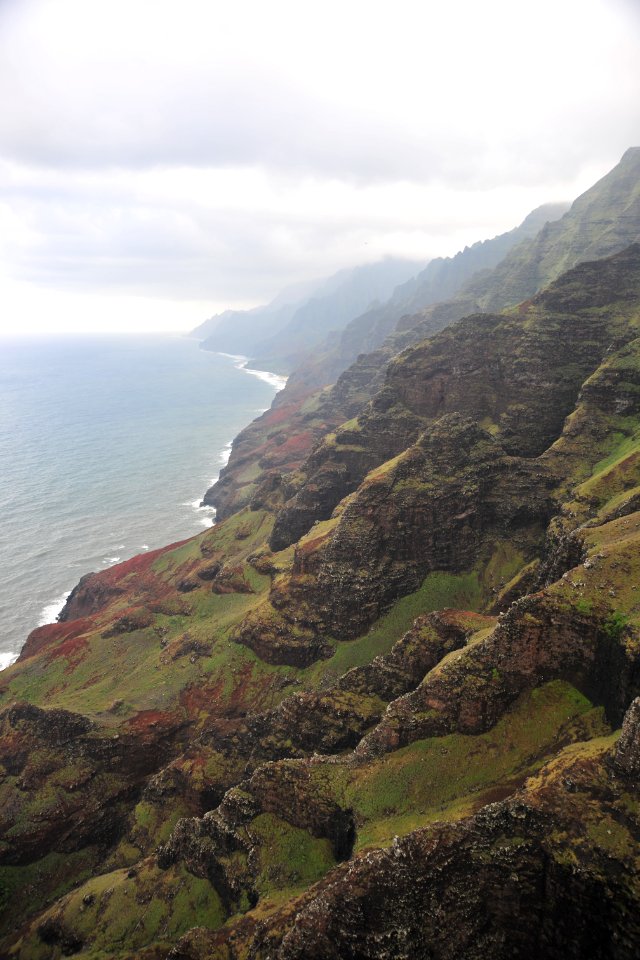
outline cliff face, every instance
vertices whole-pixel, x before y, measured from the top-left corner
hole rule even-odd
[[[83,578],[67,604],[62,622],[34,630],[18,662],[2,673],[0,687],[0,955],[25,960],[49,960],[72,955],[123,960],[281,958],[520,957],[631,960],[640,949],[640,836],[638,778],[640,761],[640,246],[634,245],[610,259],[580,264],[533,298],[506,313],[474,314],[428,340],[410,345],[389,364],[373,397],[367,396],[366,357],[316,406],[308,396],[296,412],[320,438],[310,457],[296,462],[296,435],[287,435],[274,405],[267,430],[283,430],[281,466],[258,484],[246,459],[247,504],[201,535]],[[350,420],[322,435],[323,410],[340,419],[338,397],[352,407]]]
[[[558,283],[509,315],[476,315],[405,351],[389,364],[384,387],[357,419],[323,441],[297,473],[294,494],[278,513],[270,544],[280,550],[304,534],[315,520],[327,519],[341,499],[356,488],[368,472],[406,448],[430,422],[454,410],[472,416],[500,440],[506,453],[530,457],[540,453],[559,435],[564,418],[570,413],[583,380],[611,346],[635,335],[635,327],[626,320],[636,309],[639,250],[636,245],[599,267],[598,262],[578,266]],[[622,322],[611,323],[611,307]],[[544,407],[540,404],[541,390],[545,396]]]
[[[301,377],[307,382],[326,383],[328,372],[330,382],[362,353],[382,344],[388,335],[393,332],[400,318],[415,315],[429,306],[455,298],[468,280],[480,272],[490,271],[499,264],[508,253],[526,239],[534,237],[547,223],[559,219],[568,208],[566,204],[546,204],[531,212],[519,226],[494,238],[477,242],[451,257],[434,259],[416,276],[397,287],[387,302],[354,318],[345,328],[337,345],[329,345],[325,355],[309,359],[294,376],[294,380]]]
[[[570,210],[558,221],[546,224],[534,238],[525,242],[507,255],[491,275],[471,280],[464,290],[465,294],[475,298],[481,307],[488,310],[500,309],[524,300],[579,262],[611,255],[639,239],[640,191],[638,184],[640,169],[640,148],[636,147],[626,151],[619,164],[602,179],[574,202]]]
[[[638,885],[637,865],[632,866],[623,851],[625,839],[631,837],[638,824],[628,800],[629,782],[611,772],[616,748],[603,746],[597,751],[566,750],[510,799],[487,805],[475,815],[454,824],[441,823],[396,839],[389,848],[372,852],[337,868],[299,900],[294,914],[283,908],[258,925],[243,924],[222,936],[189,935],[173,952],[172,957],[240,957],[249,942],[252,956],[285,958],[353,956],[365,958],[465,958],[531,956],[550,958],[634,958],[640,932],[634,904]],[[618,866],[621,875],[603,884]]]
[[[339,339],[317,349],[314,358],[294,371],[280,400],[288,409],[279,421],[280,429],[303,438],[286,470],[299,468],[323,434],[353,417],[357,409],[383,386],[387,363],[401,350],[478,311],[497,312],[532,296],[567,270],[584,261],[606,257],[625,248],[640,237],[640,209],[637,198],[640,173],[640,148],[631,148],[608,175],[582,195],[562,217],[560,208],[536,211],[514,232],[462,251],[450,261],[434,261],[411,283],[398,289],[387,304],[352,321]],[[221,518],[246,505],[264,478],[274,487],[273,471],[282,473],[275,450],[280,441],[279,431],[254,430],[240,435],[238,457],[235,450],[217,485],[207,491],[206,502],[218,508]],[[321,392],[323,388],[343,374],[341,391]],[[297,489],[286,484],[277,492],[280,502]],[[439,284],[446,277],[456,277],[455,282]],[[311,402],[308,392],[315,387],[317,393]],[[252,486],[247,490],[245,477],[251,476]]]

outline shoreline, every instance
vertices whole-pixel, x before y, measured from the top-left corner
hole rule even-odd
[[[216,351],[218,355],[232,360],[235,368],[258,378],[275,389],[275,395],[285,386],[287,377],[266,371],[251,370],[246,367],[250,359],[243,355],[235,355]],[[47,602],[41,609],[37,623],[31,629],[33,630],[43,626],[56,623],[72,591],[73,586]],[[190,507],[196,515],[195,522],[207,529],[215,524],[215,508],[204,504],[202,496],[194,500],[183,501],[180,505]],[[211,480],[209,486],[216,484],[222,470],[227,464],[231,454],[233,439],[226,443],[218,455],[219,471]],[[0,673],[16,662],[27,638],[26,637],[18,652],[10,650],[0,651]],[[107,569],[132,557],[108,557],[102,569]],[[142,544],[143,551],[148,549],[147,544]],[[196,531],[185,536],[197,536]],[[139,555],[134,552],[131,556]]]
[[[247,367],[251,358],[244,355],[233,354],[220,351],[212,351],[218,355],[229,358],[237,362],[235,363],[236,369],[242,370],[246,373],[264,381],[275,387],[277,393],[284,389],[288,380],[288,376],[278,374],[267,371],[259,370]]]

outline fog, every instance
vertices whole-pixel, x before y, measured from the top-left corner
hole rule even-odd
[[[257,3],[173,2],[49,0],[5,0],[0,5],[0,286],[4,332],[189,328],[212,312],[266,301],[286,285],[388,255],[427,259],[511,228],[541,202],[572,199],[615,164],[624,150],[640,140],[640,24],[634,4],[601,0],[450,2]]]

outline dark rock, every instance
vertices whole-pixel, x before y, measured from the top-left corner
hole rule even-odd
[[[222,563],[216,562],[198,570],[197,575],[200,580],[207,581],[213,581],[219,574],[222,568]]]
[[[42,942],[50,946],[59,947],[64,956],[74,955],[83,949],[83,944],[82,940],[64,926],[61,921],[53,917],[48,917],[38,928],[38,934]]]
[[[79,582],[73,589],[58,617],[59,622],[70,621],[95,614],[115,598],[124,594],[125,589],[106,581],[100,574],[90,573],[81,578]]]
[[[625,776],[633,778],[637,784],[640,773],[640,698],[636,698],[631,704],[624,717],[621,735],[616,747],[615,756],[615,767]]]
[[[179,592],[183,593],[187,593],[197,589],[199,585],[198,581],[192,578],[183,578],[176,583],[176,588]]]

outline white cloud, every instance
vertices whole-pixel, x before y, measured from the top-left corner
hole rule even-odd
[[[211,303],[257,302],[285,284],[388,253],[428,258],[512,227],[533,207],[548,200],[570,199],[613,165],[640,129],[638,22],[621,0],[548,0],[519,4],[507,0],[424,2],[250,2],[111,0],[5,0],[0,7],[0,231],[0,248],[5,276],[25,285],[76,293]]]

